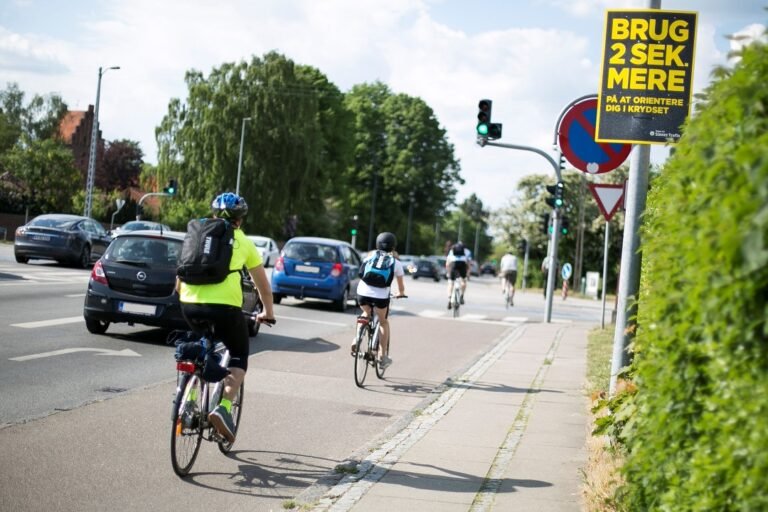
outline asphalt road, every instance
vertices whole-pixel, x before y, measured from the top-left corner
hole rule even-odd
[[[0,244],[0,449],[5,462],[0,469],[0,493],[4,510],[176,510],[199,506],[230,510],[281,510],[284,503],[320,480],[330,481],[343,475],[333,469],[348,459],[358,457],[389,436],[437,395],[445,381],[471,365],[520,322],[541,322],[545,305],[540,293],[518,293],[514,308],[504,309],[497,280],[488,277],[472,279],[460,320],[451,319],[446,308],[446,283],[407,279],[408,300],[396,302],[393,313],[393,364],[383,381],[369,374],[365,390],[355,387],[348,347],[353,336],[354,312],[336,313],[328,304],[287,299],[275,309],[279,324],[251,339],[251,354],[241,429],[232,453],[224,457],[214,445],[205,442],[191,475],[183,480],[175,476],[169,463],[170,407],[176,382],[172,347],[165,345],[163,331],[140,326],[114,325],[101,337],[88,333],[82,320],[82,305],[89,272],[36,261],[24,266],[14,262],[10,245]],[[566,322],[575,319],[599,323],[599,301],[557,299],[553,308],[553,321]]]

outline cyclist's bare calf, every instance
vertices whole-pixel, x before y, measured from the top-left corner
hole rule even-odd
[[[388,309],[386,308],[379,308],[374,308],[379,321],[380,331],[379,342],[378,357],[381,358],[385,354],[388,347],[389,339],[389,327],[387,315]],[[361,304],[362,313],[361,316],[365,318],[371,318],[371,306]]]

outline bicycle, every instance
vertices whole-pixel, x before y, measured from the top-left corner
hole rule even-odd
[[[512,283],[504,276],[504,290],[503,295],[505,304],[505,308],[508,309],[512,306],[514,306],[514,292],[512,287]]]
[[[380,323],[378,317],[372,309],[372,317],[362,316],[358,316],[356,321],[357,331],[354,353],[354,376],[356,385],[362,388],[368,371],[368,366],[372,366],[378,378],[383,380],[386,369],[378,363],[378,354],[380,330]],[[391,346],[391,335],[384,356],[388,358]],[[364,341],[368,342],[366,350],[362,350]],[[407,296],[393,296],[393,298],[407,298]]]
[[[183,342],[187,347],[189,357],[183,357],[177,361],[177,386],[172,408],[171,451],[171,459],[173,470],[178,476],[183,477],[189,473],[197,457],[202,440],[216,442],[220,451],[224,454],[228,454],[234,444],[218,433],[208,418],[209,413],[218,405],[224,386],[223,378],[228,373],[226,369],[231,356],[222,341],[214,339],[210,324],[200,340]],[[242,382],[232,402],[231,413],[236,434],[240,423],[244,393],[244,382]],[[217,381],[208,381],[203,377],[207,359],[211,365],[218,360]],[[274,321],[264,321],[270,326],[274,325]]]
[[[453,318],[458,318],[460,311],[460,307],[462,303],[462,291],[461,289],[464,282],[462,277],[458,276],[455,280],[453,286],[453,290],[451,298],[451,307],[453,315]]]

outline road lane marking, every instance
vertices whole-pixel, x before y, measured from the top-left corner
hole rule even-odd
[[[23,356],[8,359],[12,361],[25,361],[73,353],[82,352],[98,352],[94,355],[124,356],[133,357],[139,357],[141,355],[129,349],[117,350],[93,348],[70,348]]]
[[[12,327],[29,328],[47,327],[52,326],[68,324],[73,323],[84,322],[84,316],[76,316],[78,317],[73,317],[53,319],[31,322],[21,323],[15,324],[11,324]]]
[[[350,327],[354,326],[352,322],[348,323],[333,322],[327,321],[310,319],[304,318],[284,316],[280,315],[275,315],[275,319],[290,320],[301,322],[314,323],[325,325],[345,327],[349,326]]]
[[[81,293],[79,294],[69,294],[65,295],[65,297],[72,298],[78,298],[85,297],[86,295],[85,293]]]

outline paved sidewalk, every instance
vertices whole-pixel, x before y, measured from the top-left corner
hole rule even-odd
[[[584,393],[587,333],[592,325],[572,323],[531,323],[509,330],[497,345],[454,382],[404,428],[358,464],[357,473],[346,476],[321,499],[313,510],[371,512],[398,510],[419,511],[581,511],[581,469],[586,461],[585,442],[587,435],[587,398]]]

